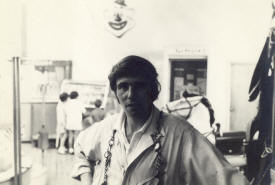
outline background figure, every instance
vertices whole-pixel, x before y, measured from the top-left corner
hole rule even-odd
[[[105,112],[103,108],[101,108],[102,102],[100,99],[98,99],[94,102],[95,108],[90,111],[86,111],[86,112],[83,117],[83,129],[85,129],[92,125],[93,123],[98,122],[104,119],[105,115]]]
[[[105,110],[104,112],[103,108],[100,108],[102,104],[102,101],[98,99],[95,101],[95,109],[92,110],[91,115],[93,122],[93,123],[98,122],[104,119],[105,115]]]
[[[66,150],[65,143],[67,137],[66,130],[66,119],[65,110],[66,102],[68,98],[69,95],[66,93],[61,93],[59,97],[59,100],[56,108],[57,118],[56,139],[56,147],[60,147],[58,149],[58,153],[63,154],[65,154],[67,149]],[[59,141],[60,139],[60,143]]]
[[[93,124],[93,120],[91,116],[91,110],[88,108],[87,108],[85,113],[83,114],[82,121],[83,130],[87,128]]]
[[[66,110],[66,117],[67,121],[66,128],[68,132],[68,137],[69,152],[70,154],[74,153],[73,146],[74,146],[74,142],[80,131],[83,129],[82,124],[82,115],[85,111],[85,107],[84,106],[78,99],[79,94],[78,93],[77,91],[72,91],[70,94],[70,99],[67,103]]]

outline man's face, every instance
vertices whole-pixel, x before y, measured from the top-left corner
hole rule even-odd
[[[150,85],[149,84],[146,80],[139,77],[122,77],[117,79],[116,84],[116,91],[115,93],[117,97],[119,102],[121,105],[127,116],[140,117],[148,116],[150,112],[152,104],[151,91]]]

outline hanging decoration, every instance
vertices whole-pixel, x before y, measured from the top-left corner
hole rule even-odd
[[[275,37],[275,0],[273,0],[272,4],[273,12],[272,16],[270,32],[266,39],[266,41],[255,69],[252,77],[249,89],[249,101],[254,101],[258,96],[259,100],[258,112],[251,124],[250,133],[250,137],[249,142],[247,148],[247,170],[246,175],[251,185],[271,184],[271,167],[273,170],[275,166],[274,163],[274,105],[274,99],[275,95],[274,88],[274,81]]]
[[[118,38],[120,38],[127,32],[135,26],[134,15],[134,9],[128,7],[125,2],[124,0],[115,0],[113,6],[112,6],[104,11],[105,24],[107,31],[108,31]]]

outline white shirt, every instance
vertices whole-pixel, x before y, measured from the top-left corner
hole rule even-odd
[[[153,111],[152,111],[149,117],[144,124],[140,129],[134,132],[132,137],[130,143],[128,141],[126,135],[125,126],[126,122],[126,118],[125,114],[122,114],[122,118],[119,121],[119,130],[117,130],[117,135],[118,139],[117,144],[119,146],[121,155],[121,161],[120,159],[121,166],[121,170],[125,171],[125,167],[128,166],[128,162],[127,160],[128,156],[135,152],[135,149],[140,140],[142,136],[150,125],[152,121],[153,113]]]

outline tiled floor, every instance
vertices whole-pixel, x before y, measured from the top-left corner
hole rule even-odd
[[[44,153],[44,157],[42,157],[42,153],[40,149],[34,147],[30,144],[22,144],[22,155],[24,155],[30,157],[32,162],[31,181],[31,185],[65,185],[76,185],[80,184],[79,182],[71,178],[71,173],[73,162],[73,155],[62,155],[58,154],[56,149],[47,149]],[[46,184],[45,183],[47,180]]]

